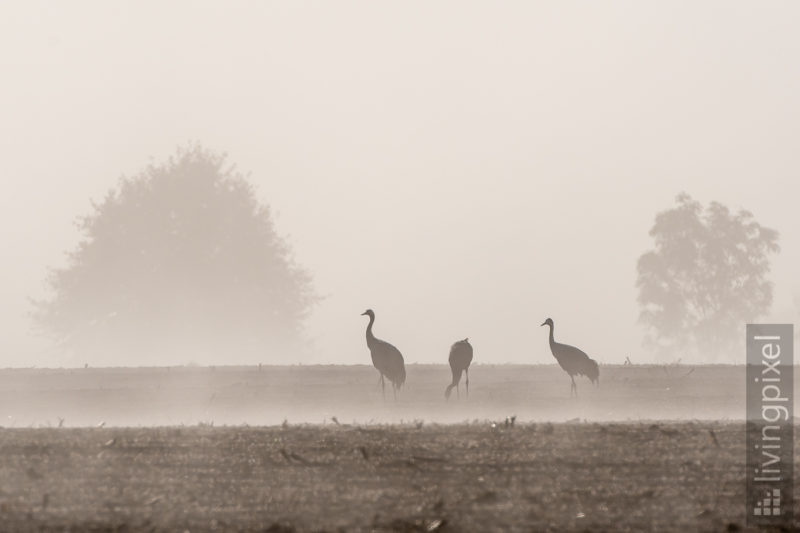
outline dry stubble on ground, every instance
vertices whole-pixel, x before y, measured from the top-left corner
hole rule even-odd
[[[642,531],[726,530],[744,526],[744,427],[742,423],[645,423],[496,424],[355,426],[218,427],[87,429],[0,429],[0,527],[7,531],[76,530],[181,530],[364,531],[386,530],[471,531],[615,530]]]

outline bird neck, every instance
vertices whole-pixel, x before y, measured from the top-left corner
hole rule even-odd
[[[554,327],[552,324],[548,324],[549,328],[549,343],[551,347],[555,344],[554,335]]]
[[[366,337],[368,345],[372,345],[371,344],[375,339],[374,335],[372,331],[373,324],[375,319],[374,315],[370,317],[369,323],[366,330]]]

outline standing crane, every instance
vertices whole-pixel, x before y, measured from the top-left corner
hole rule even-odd
[[[387,342],[376,338],[372,331],[373,324],[375,320],[375,314],[370,308],[361,314],[368,316],[370,320],[366,330],[366,338],[368,347],[370,351],[373,364],[380,374],[379,382],[385,399],[385,384],[384,377],[392,383],[395,401],[397,397],[397,391],[404,383],[406,378],[406,374],[403,357],[400,351],[394,346]]]
[[[456,342],[451,347],[449,357],[449,362],[452,374],[452,381],[445,391],[445,398],[449,399],[453,387],[457,389],[457,396],[460,398],[459,384],[462,372],[466,374],[466,389],[467,399],[469,396],[469,381],[468,370],[473,358],[473,349],[467,338]]]
[[[549,325],[549,343],[551,351],[560,366],[571,377],[571,387],[570,396],[574,393],[577,398],[577,387],[573,377],[576,375],[583,375],[590,379],[591,382],[599,385],[599,368],[597,362],[589,357],[582,350],[570,345],[558,343],[554,340],[554,323],[551,318],[547,318],[541,326]]]

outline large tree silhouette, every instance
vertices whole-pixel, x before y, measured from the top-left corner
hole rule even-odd
[[[656,246],[638,259],[638,301],[641,307],[640,320],[647,328],[645,342],[662,354],[673,356],[688,352],[700,352],[705,359],[734,361],[742,360],[743,354],[731,350],[743,344],[745,324],[765,315],[772,304],[772,285],[767,278],[770,268],[769,255],[778,252],[778,233],[757,223],[751,213],[743,210],[733,213],[726,207],[716,202],[710,203],[706,208],[683,192],[676,198],[677,204],[674,208],[658,213],[650,233]]]
[[[315,300],[308,274],[293,262],[287,243],[275,233],[269,208],[259,203],[250,184],[222,156],[192,145],[160,165],[151,165],[133,178],[122,178],[100,203],[93,203],[93,212],[77,221],[84,238],[68,256],[67,267],[51,271],[47,280],[52,297],[35,303],[34,318],[41,328],[81,356],[107,363],[138,364],[223,361],[242,362],[266,360],[281,361],[301,341],[303,320]]]

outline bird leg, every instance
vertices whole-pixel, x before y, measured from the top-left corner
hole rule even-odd
[[[466,393],[467,399],[469,396],[469,378],[468,369],[465,369],[466,381]]]
[[[570,376],[571,378],[571,397],[573,393],[573,391],[576,398],[577,396],[577,386],[574,380],[574,376]]]
[[[382,392],[384,401],[385,401],[385,383],[383,374],[381,373],[380,383],[382,388]]]
[[[456,384],[457,394],[457,399],[461,400],[460,399],[460,383],[458,383]]]

